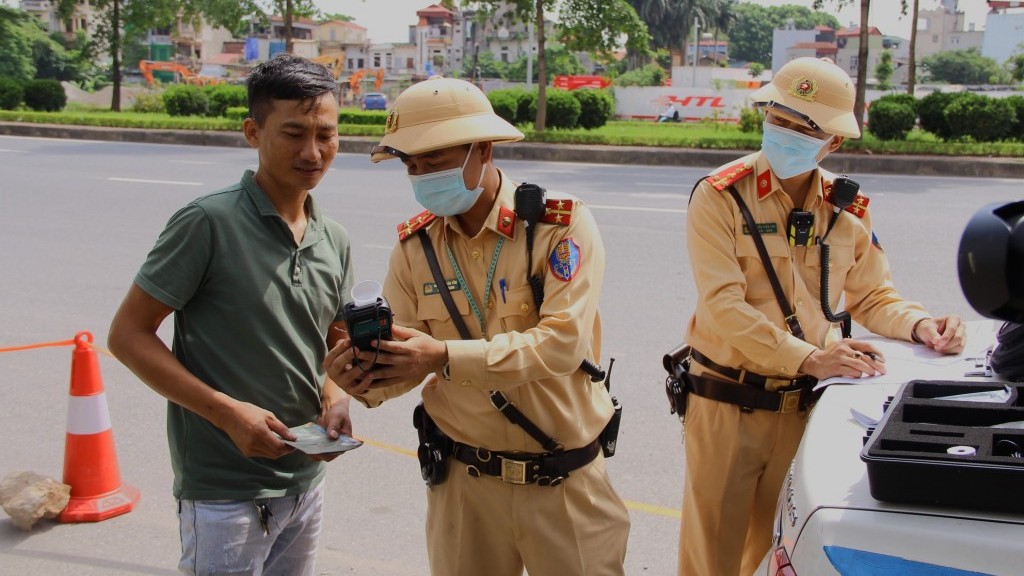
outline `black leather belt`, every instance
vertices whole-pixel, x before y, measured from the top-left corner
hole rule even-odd
[[[739,383],[749,385],[766,390],[793,390],[812,386],[817,382],[811,376],[804,376],[793,379],[771,377],[749,372],[745,370],[739,370],[718,364],[695,349],[691,349],[691,356],[697,363]],[[773,384],[770,389],[768,384]]]
[[[586,465],[593,461],[600,451],[600,444],[596,440],[585,447],[554,453],[537,454],[512,452],[493,452],[483,448],[478,448],[455,442],[452,456],[469,466],[468,471],[470,475],[477,476],[484,474],[497,477],[506,482],[514,484],[529,484],[536,483],[542,486],[558,486],[573,471]]]
[[[814,405],[820,396],[821,391],[815,392],[812,386],[785,391],[769,391],[754,386],[727,381],[712,377],[687,374],[686,379],[689,390],[696,395],[709,399],[736,405],[748,409],[755,409],[785,413],[804,411]]]

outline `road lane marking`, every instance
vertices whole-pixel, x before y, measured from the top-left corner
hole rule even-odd
[[[15,153],[26,154],[30,152],[24,150],[4,149],[0,149],[0,152],[7,153]]]
[[[630,500],[622,500],[628,509],[653,515],[662,516],[675,519],[681,519],[681,510]],[[367,445],[382,449],[394,453],[415,458],[417,457],[417,451],[386,443],[361,436],[355,435],[353,437],[363,442]]]
[[[363,246],[370,249],[390,250],[394,247],[390,245],[388,245],[366,244]]]
[[[670,208],[643,207],[621,206],[599,205],[590,204],[586,204],[589,208],[596,209],[614,210],[625,211],[640,211],[666,213],[680,213],[684,214],[688,211],[684,209]]]
[[[171,160],[167,163],[174,164],[184,164],[207,165],[211,165],[220,164],[217,162],[208,161],[188,160]]]
[[[176,181],[162,180],[142,179],[128,178],[110,177],[106,180],[113,181],[135,183],[158,184],[192,186],[203,186],[204,182]]]

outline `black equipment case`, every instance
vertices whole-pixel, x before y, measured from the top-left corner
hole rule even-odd
[[[866,463],[871,496],[881,501],[1024,513],[1024,429],[992,427],[999,424],[1024,421],[1024,384],[998,382],[930,381],[916,380],[904,384],[896,395],[886,402],[884,415],[876,428],[868,431],[860,458]],[[946,396],[987,391],[1001,391],[1009,387],[1009,398],[1003,403],[977,402],[937,399]]]

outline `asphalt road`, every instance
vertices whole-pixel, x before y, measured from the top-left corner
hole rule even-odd
[[[255,165],[255,152],[243,149],[0,137],[0,347],[71,339],[78,331],[90,331],[103,346],[111,317],[160,229],[175,210],[199,195],[237,180],[244,168]],[[695,302],[684,237],[687,193],[704,168],[505,161],[500,164],[516,178],[577,194],[592,207],[607,246],[607,271],[602,303],[605,354],[616,358],[613,389],[625,407],[618,455],[608,462],[613,481],[630,508],[633,525],[627,559],[627,575],[674,575],[683,466],[679,422],[667,413],[660,356],[680,341]],[[179,545],[165,435],[164,402],[109,355],[100,356],[123,479],[142,490],[141,504],[129,514],[95,524],[65,525],[44,521],[27,534],[0,517],[0,574],[49,575],[175,574]],[[327,482],[328,518],[322,538],[319,573],[332,575],[419,576],[428,574],[424,541],[425,492],[414,457],[415,435],[410,419],[415,394],[374,409],[354,408],[356,433],[368,444],[331,464]],[[957,242],[968,218],[983,204],[1021,199],[1021,182],[1014,180],[855,175],[871,199],[876,231],[893,264],[896,286],[937,313],[953,312],[977,320],[958,288],[955,267]],[[70,346],[0,354],[2,452],[0,476],[23,469],[61,478],[70,357]],[[358,279],[383,279],[397,223],[419,212],[398,162],[372,165],[364,155],[340,155],[314,196],[327,213],[344,224],[352,236]],[[169,321],[160,334],[170,339]]]

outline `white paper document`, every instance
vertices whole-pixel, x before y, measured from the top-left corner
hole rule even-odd
[[[295,441],[284,440],[284,442],[307,454],[326,454],[343,452],[360,447],[364,443],[344,434],[335,440],[328,437],[326,430],[321,426],[313,422],[288,429],[297,437]]]
[[[857,340],[869,342],[881,352],[885,362],[886,374],[861,378],[837,377],[822,380],[815,386],[815,390],[834,384],[900,384],[913,380],[947,380],[965,378],[968,373],[981,370],[980,362],[984,363],[987,352],[994,342],[996,327],[995,323],[989,320],[966,322],[967,337],[965,349],[960,355],[945,355],[919,344],[894,340],[875,335],[854,338]]]

